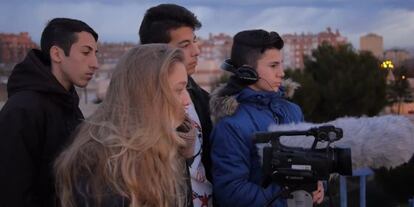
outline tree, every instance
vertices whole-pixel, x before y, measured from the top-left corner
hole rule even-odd
[[[383,108],[386,104],[386,72],[379,70],[379,61],[370,53],[363,52],[358,54],[353,49],[351,45],[342,45],[335,47],[327,44],[323,44],[313,51],[311,57],[305,57],[305,67],[303,71],[287,72],[287,76],[291,76],[293,80],[298,82],[302,85],[295,94],[293,101],[299,104],[303,108],[306,121],[319,122],[323,122],[332,120],[339,117],[348,116],[360,116],[365,115],[370,116],[377,115]]]
[[[402,67],[395,69],[394,75],[395,79],[395,80],[390,83],[387,87],[387,100],[389,105],[397,104],[397,114],[400,114],[401,110],[401,106],[403,102],[412,102],[413,98],[411,93],[410,86],[406,77],[407,71],[406,67]]]

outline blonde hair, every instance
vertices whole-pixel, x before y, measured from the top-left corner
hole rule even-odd
[[[73,142],[58,158],[55,163],[57,190],[62,207],[75,207],[76,192],[84,187],[89,198],[98,206],[102,203],[102,199],[108,193],[128,199],[131,207],[142,206],[185,206],[187,189],[184,176],[185,170],[184,160],[177,152],[185,143],[177,134],[175,129],[184,118],[184,108],[174,94],[168,83],[168,76],[172,69],[173,64],[184,61],[182,52],[163,44],[146,44],[132,49],[122,57],[117,66],[110,83],[106,97],[97,110],[84,122],[80,126]]]

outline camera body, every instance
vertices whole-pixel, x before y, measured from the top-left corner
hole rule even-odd
[[[329,144],[342,138],[343,134],[342,129],[329,125],[325,125],[304,131],[282,131],[276,132],[256,133],[255,138],[255,143],[271,143],[270,147],[264,147],[263,152],[263,168],[265,179],[263,185],[266,186],[272,182],[274,182],[282,186],[286,186],[293,190],[303,190],[311,192],[317,189],[317,181],[322,180],[328,180],[330,173],[338,173],[342,175],[352,175],[351,149],[347,148],[334,148],[329,146]],[[311,148],[307,149],[299,147],[290,147],[282,145],[280,141],[280,137],[285,136],[299,136],[297,135],[314,136],[315,138]],[[317,142],[328,142],[327,148],[316,149]]]

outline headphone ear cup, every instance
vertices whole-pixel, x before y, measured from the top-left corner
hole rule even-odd
[[[259,79],[257,72],[252,68],[248,66],[242,66],[236,70],[235,73],[236,77],[244,83],[244,84],[249,85],[256,83]]]
[[[226,60],[222,63],[220,67],[224,70],[232,73],[235,73],[236,69],[237,70],[232,63],[230,59],[228,59]]]

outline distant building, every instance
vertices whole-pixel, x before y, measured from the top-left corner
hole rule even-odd
[[[22,61],[30,49],[39,47],[31,40],[31,38],[28,33],[29,32],[22,32],[18,34],[0,33],[0,63],[6,64],[17,63]]]
[[[104,80],[109,80],[111,77],[112,73],[116,66],[119,60],[122,56],[124,54],[131,49],[136,46],[138,45],[134,43],[123,42],[125,43],[98,43],[98,51],[97,55],[99,66],[99,70],[96,71],[95,76],[92,82]]]
[[[386,50],[384,54],[384,59],[387,60],[391,60],[393,63],[395,67],[399,67],[403,65],[405,61],[409,59],[410,58],[410,54],[408,51],[400,49],[389,49],[391,50]]]
[[[407,70],[407,77],[412,78],[414,78],[414,57],[410,57],[410,58],[404,61],[403,65]]]
[[[220,77],[223,73],[224,71],[218,68],[222,62],[222,61],[218,60],[211,60],[213,59],[207,60],[201,60],[203,59],[199,60],[196,72],[192,76],[194,79],[200,86],[201,87],[207,91],[211,91],[212,86]]]
[[[208,60],[222,60],[226,59],[230,57],[230,55],[232,44],[232,37],[226,34],[222,33],[218,34],[219,35],[214,35],[210,33],[209,38],[205,40],[203,39],[199,39],[200,54],[199,58],[201,59]]]
[[[310,33],[306,34],[303,33],[299,35],[295,33],[296,34],[286,34],[282,35],[282,40],[283,38],[285,44],[283,49],[284,63],[284,68],[299,69],[304,69],[304,56],[311,56],[313,50],[323,43],[326,43],[335,46],[347,43],[347,39],[340,34],[337,29],[334,33],[329,26],[325,31],[315,34]]]
[[[371,52],[374,56],[380,59],[383,59],[383,51],[384,53],[383,44],[383,37],[379,35],[372,33],[367,34],[367,35],[360,37],[360,51],[367,51]]]
[[[200,52],[198,65],[196,72],[192,76],[201,87],[208,91],[210,91],[213,83],[218,80],[223,72],[219,67],[224,60],[230,58],[231,49],[233,41],[232,42],[232,37],[223,33],[216,35],[210,34],[208,39],[199,39]]]
[[[123,43],[98,43],[98,51],[97,55],[99,64],[116,64],[122,55],[132,48],[138,45],[134,43],[125,42]]]
[[[138,45],[134,43],[125,42],[123,43],[102,43],[98,42],[98,51],[97,55],[99,66],[99,70],[96,71],[92,80],[88,84],[86,88],[79,91],[80,96],[85,103],[100,101],[104,99],[107,89],[109,85],[112,74],[119,60],[122,56],[124,54],[132,48]]]

